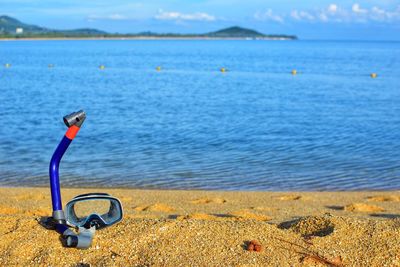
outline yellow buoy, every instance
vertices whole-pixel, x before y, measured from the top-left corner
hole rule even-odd
[[[377,73],[371,73],[370,76],[372,78],[377,78]]]
[[[105,66],[104,65],[100,65],[99,67],[101,70],[105,69]]]
[[[161,66],[157,66],[156,69],[156,71],[161,71]]]
[[[294,68],[291,72],[292,75],[296,75],[297,74],[297,70],[295,69]]]
[[[223,72],[227,72],[227,69],[225,68],[221,68],[220,71]]]
[[[5,65],[6,69],[7,68],[11,67],[11,64],[7,63]]]

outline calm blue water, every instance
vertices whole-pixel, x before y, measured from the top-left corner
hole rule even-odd
[[[21,41],[0,42],[0,186],[48,186],[48,164],[54,150],[66,129],[62,121],[62,116],[82,108],[87,112],[87,119],[78,136],[71,145],[61,165],[61,178],[63,186],[75,186],[201,189],[248,190],[333,190],[400,189],[400,42],[328,42],[306,41],[284,42],[258,41],[114,41]],[[378,79],[369,78],[370,72],[378,72]],[[299,73],[296,77],[289,74],[294,67]],[[226,73],[218,72],[221,66],[230,70]],[[155,66],[162,66],[162,71],[156,73]],[[98,70],[101,64],[106,66],[106,70]],[[4,68],[5,63],[13,64],[10,68]],[[54,64],[54,68],[48,68],[48,64]]]

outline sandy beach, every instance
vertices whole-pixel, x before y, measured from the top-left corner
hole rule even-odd
[[[92,247],[86,250],[62,248],[58,233],[43,228],[40,221],[51,214],[51,200],[48,188],[0,188],[0,215],[1,219],[0,266],[7,266],[207,266],[400,266],[400,192],[240,192],[139,190],[117,189],[62,189],[64,204],[75,195],[87,192],[106,191],[120,198],[124,206],[125,215],[123,221],[116,225],[97,231]],[[248,251],[250,240],[259,244],[257,251]]]

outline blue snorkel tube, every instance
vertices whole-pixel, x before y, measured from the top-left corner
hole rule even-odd
[[[62,235],[67,228],[65,216],[62,207],[61,192],[60,188],[59,175],[59,165],[62,158],[72,141],[75,137],[79,130],[86,117],[85,111],[81,110],[79,111],[68,115],[63,118],[64,122],[68,128],[68,129],[55,151],[51,159],[49,168],[50,184],[52,201],[53,213],[53,219],[56,225],[56,230]]]

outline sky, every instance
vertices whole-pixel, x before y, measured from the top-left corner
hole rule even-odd
[[[322,0],[310,0],[306,1],[294,0],[191,0],[149,0],[145,1],[111,0],[0,0],[0,14],[12,16],[26,23],[57,29],[94,28],[110,32],[133,33],[148,31],[163,33],[203,33],[218,30],[225,27],[238,26],[254,29],[267,34],[291,34],[296,35],[301,39],[358,40],[400,40],[400,0],[365,0],[354,1],[334,0],[330,1]]]

